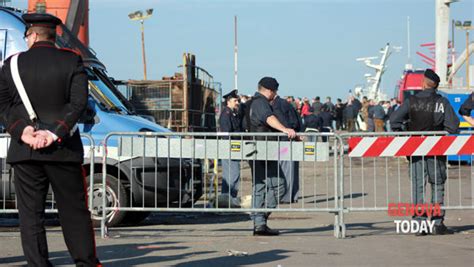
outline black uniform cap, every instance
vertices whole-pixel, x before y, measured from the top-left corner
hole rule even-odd
[[[238,91],[239,90],[235,89],[233,90],[227,94],[223,96],[224,100],[227,101],[232,98],[239,98],[238,93]]]
[[[42,13],[29,13],[27,14],[23,14],[22,17],[25,22],[26,22],[27,26],[27,28],[34,26],[41,27],[54,28],[58,25],[62,23],[60,19],[50,14]]]
[[[277,91],[279,86],[279,84],[275,78],[269,77],[264,77],[259,81],[258,85],[270,90],[275,91]]]
[[[441,83],[440,82],[440,79],[438,75],[431,69],[426,69],[424,73],[424,77],[425,77],[431,80],[437,84]]]

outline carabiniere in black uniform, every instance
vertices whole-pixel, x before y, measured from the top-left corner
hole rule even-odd
[[[20,221],[21,238],[25,257],[29,266],[50,266],[44,223],[45,201],[50,183],[54,192],[64,237],[70,253],[77,266],[99,266],[95,251],[94,234],[89,212],[87,208],[84,179],[82,175],[83,147],[78,130],[71,132],[86,107],[88,95],[87,77],[81,57],[73,52],[56,48],[52,41],[39,41],[41,33],[35,32],[38,37],[28,51],[19,54],[18,61],[19,74],[38,119],[37,123],[31,121],[20,97],[11,74],[11,58],[6,60],[0,74],[0,111],[3,121],[11,138],[7,161],[13,166]],[[20,139],[26,126],[32,126],[39,130],[48,130],[59,138],[51,145],[42,149],[34,150]],[[24,14],[23,19],[32,29],[29,34],[39,27],[54,29],[61,21],[56,17],[46,14]]]

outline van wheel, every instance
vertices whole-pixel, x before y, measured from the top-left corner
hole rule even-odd
[[[115,208],[128,207],[129,201],[127,194],[123,185],[119,183],[117,178],[108,174],[106,178],[107,183],[105,195],[106,207],[109,208]],[[94,180],[92,196],[92,203],[91,216],[94,227],[100,227],[103,214],[103,201],[102,203],[103,192],[102,179],[103,173],[96,173],[93,180]],[[124,218],[127,212],[119,210],[108,210],[106,216],[106,226],[111,227],[118,225]],[[88,194],[90,190],[90,179],[88,175],[86,179]]]

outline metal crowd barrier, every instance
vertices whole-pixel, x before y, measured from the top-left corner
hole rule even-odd
[[[445,196],[441,208],[445,210],[474,209],[474,174],[473,161],[474,139],[471,132],[463,132],[459,135],[449,135],[445,132],[394,132],[390,133],[349,133],[340,135],[346,145],[347,154],[339,165],[343,168],[342,191],[341,205],[346,212],[388,211],[390,204],[405,203],[417,203],[414,194],[421,194],[413,190],[412,179],[416,172],[423,177],[422,181],[425,185],[422,191],[423,203],[439,203],[441,198],[435,191],[444,186]],[[443,186],[444,175],[445,171],[446,179]]]
[[[9,146],[11,139],[9,134],[0,134],[0,161],[1,175],[0,194],[0,213],[17,213],[17,202],[14,184],[14,173],[11,167],[6,161]],[[93,138],[88,134],[81,134],[84,147],[86,165],[89,163],[90,185],[89,196],[92,196],[94,165],[94,148],[95,146]],[[50,186],[47,200],[45,212],[48,213],[57,213],[57,209],[54,196]],[[92,211],[93,198],[89,197],[88,207]]]
[[[424,178],[429,170],[436,190],[441,185],[438,179],[442,179],[442,172],[446,166],[445,194],[442,209],[449,210],[474,209],[474,139],[473,132],[463,132],[459,135],[449,135],[445,132],[350,133],[338,135],[333,133],[298,133],[302,140],[288,140],[285,135],[278,133],[158,133],[142,132],[132,133],[115,132],[107,135],[101,146],[96,146],[90,135],[82,134],[85,151],[85,165],[89,167],[89,206],[96,224],[100,221],[102,237],[107,236],[107,228],[123,222],[134,223],[144,219],[151,212],[232,212],[236,213],[273,212],[327,212],[335,214],[334,235],[342,239],[346,234],[344,213],[357,212],[388,211],[391,203],[414,203],[412,181],[415,167]],[[0,158],[2,173],[0,213],[17,213],[11,167],[5,162],[10,140],[9,135],[3,134],[0,138]],[[239,183],[234,187],[237,192],[230,190],[223,192],[223,174],[239,174]],[[257,207],[254,190],[255,178],[272,176],[258,194],[263,200],[262,206]],[[430,181],[424,180],[425,186],[422,193],[425,203],[429,203],[431,198]],[[52,193],[46,213],[57,212]],[[284,197],[286,191],[295,192],[290,198]],[[438,195],[433,195],[435,203]]]
[[[329,212],[335,214],[335,237],[342,236],[342,209],[339,205],[340,184],[338,163],[343,151],[341,139],[333,133],[303,133],[299,135],[304,140],[290,141],[281,133],[153,133],[144,132],[129,133],[116,132],[107,135],[104,142],[102,158],[102,178],[103,192],[107,192],[107,197],[102,198],[102,214],[101,233],[104,238],[107,233],[107,227],[117,225],[120,221],[141,220],[151,212],[295,212]],[[240,175],[240,183],[234,187],[236,191],[222,193],[220,182],[224,171]],[[258,193],[264,200],[262,206],[256,207],[253,189],[256,177],[272,177]],[[283,203],[280,198],[287,190],[300,193],[287,198],[288,203]],[[285,182],[285,174],[294,180],[287,186],[278,186]],[[214,171],[206,170],[207,165],[214,165]],[[116,166],[116,169],[107,168],[106,164]]]

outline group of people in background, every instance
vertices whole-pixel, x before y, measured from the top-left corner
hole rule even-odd
[[[353,132],[357,131],[380,132],[391,131],[389,118],[392,113],[400,107],[400,101],[394,97],[389,101],[377,101],[364,97],[360,100],[351,95],[344,103],[339,97],[334,104],[330,96],[326,97],[325,102],[321,102],[321,97],[317,96],[311,99],[306,97],[300,98],[296,98],[292,96],[287,96],[283,97],[293,108],[297,117],[292,116],[289,123],[293,125],[298,125],[297,130],[302,131],[309,130],[323,132],[330,132],[335,130]],[[243,111],[246,105],[245,104],[251,97],[245,95],[235,96],[240,104],[240,116],[243,117]],[[283,98],[278,96],[279,100]]]
[[[225,105],[220,117],[220,132],[253,132],[258,133],[281,132],[285,134],[284,138],[262,135],[255,135],[254,140],[276,141],[301,140],[295,133],[311,130],[324,132],[336,130],[346,130],[350,132],[364,130],[373,132],[394,131],[410,131],[414,132],[437,131],[445,131],[451,134],[457,133],[459,129],[459,118],[447,99],[438,93],[437,89],[440,82],[439,76],[432,69],[427,69],[424,74],[422,91],[406,99],[402,105],[395,99],[377,102],[363,97],[361,101],[351,95],[344,104],[339,98],[334,105],[328,96],[323,104],[317,96],[311,101],[307,98],[300,99],[289,96],[283,99],[278,96],[278,83],[275,78],[265,77],[258,82],[258,89],[253,97],[239,97],[236,90],[224,96]],[[258,160],[249,160],[253,182],[252,208],[274,208],[280,203],[293,203],[298,201],[299,181],[298,162],[292,161]],[[412,156],[409,162],[412,185],[412,194],[414,203],[424,203],[426,177],[431,185],[432,193],[432,203],[444,204],[444,188],[446,177],[447,156]],[[223,175],[222,192],[233,198],[237,197],[240,178],[239,160],[225,159],[222,165],[224,169]],[[278,235],[279,231],[267,227],[267,220],[270,213],[253,212],[251,216],[254,222],[254,235]],[[435,222],[432,232],[423,231],[418,235],[444,235],[452,232],[444,225],[444,211],[438,216],[432,216],[431,220]],[[474,105],[474,93],[460,107],[459,113],[468,123],[474,123],[470,115]],[[427,220],[427,215],[417,216],[413,220]],[[367,128],[362,129],[361,124]]]

